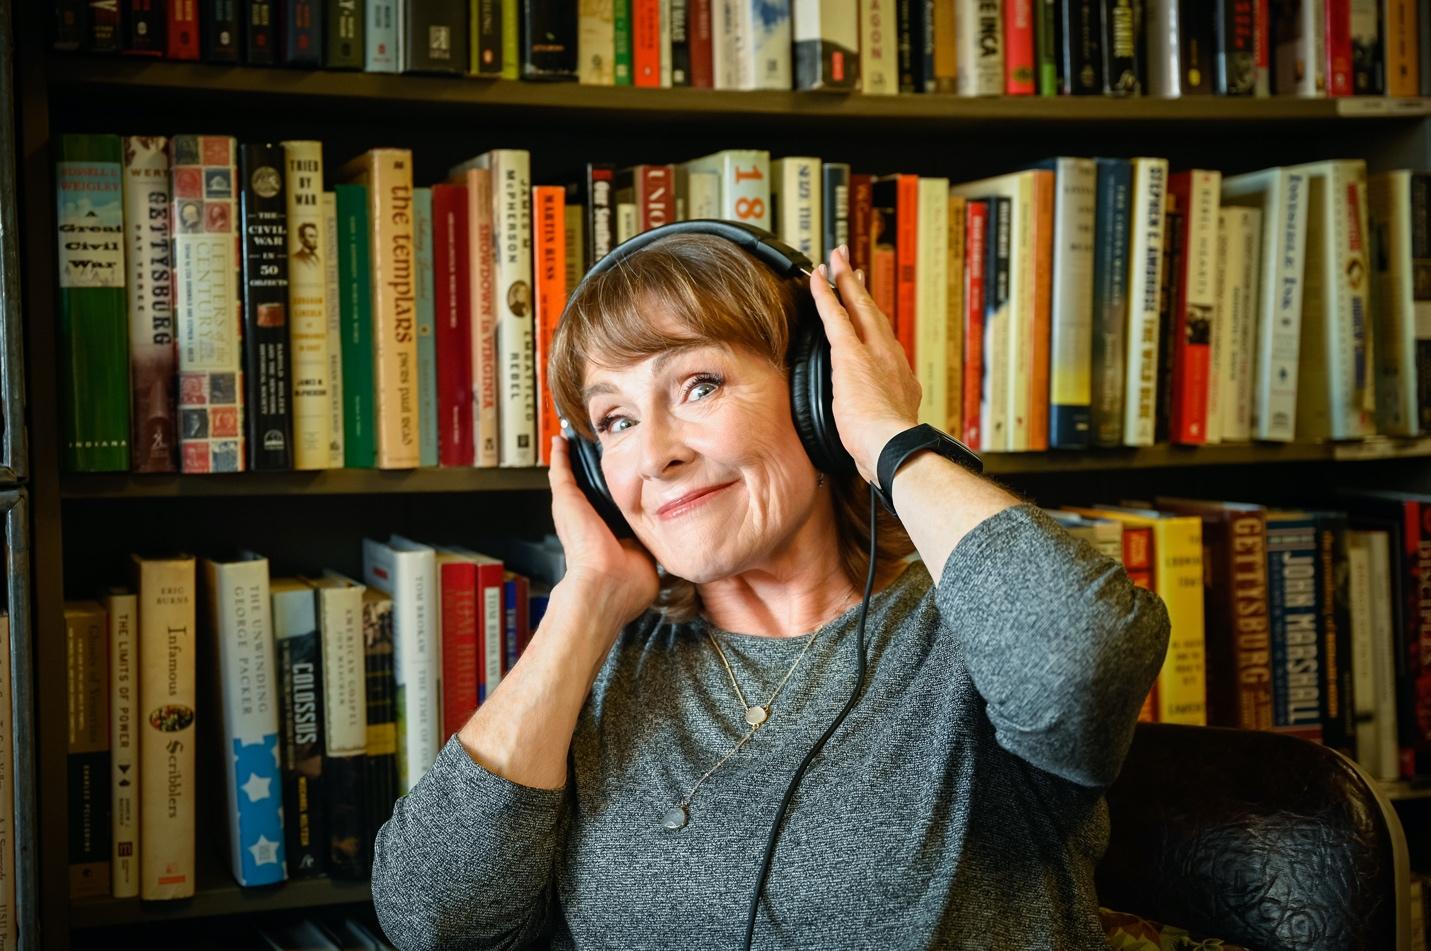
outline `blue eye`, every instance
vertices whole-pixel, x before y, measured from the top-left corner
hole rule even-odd
[[[594,428],[598,434],[609,432],[623,432],[626,427],[618,424],[631,422],[630,418],[619,416],[609,415],[596,422]]]
[[[721,378],[712,374],[700,374],[693,379],[687,390],[687,398],[702,399],[714,392],[724,382]]]

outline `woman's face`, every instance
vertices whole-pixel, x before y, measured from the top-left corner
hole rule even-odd
[[[786,374],[750,350],[695,342],[617,369],[589,364],[585,380],[586,409],[602,447],[602,469],[613,497],[637,535],[658,562],[672,574],[698,584],[729,577],[782,552],[815,509],[817,474],[793,427]]]

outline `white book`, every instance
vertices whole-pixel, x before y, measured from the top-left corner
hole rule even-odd
[[[1183,286],[1182,305],[1185,309],[1183,332],[1189,344],[1210,344],[1216,321],[1217,295],[1216,275],[1219,214],[1220,172],[1201,169],[1188,171],[1188,207],[1178,209],[1182,215],[1184,243],[1181,274],[1170,275],[1170,284]],[[1184,409],[1187,415],[1172,436],[1175,442],[1199,442],[1205,440],[1206,394],[1212,384],[1211,378],[1203,378],[1200,395],[1185,389],[1180,396],[1189,402]],[[1189,352],[1185,367],[1190,382],[1194,374],[1206,370],[1197,365],[1196,356]],[[1170,352],[1179,341],[1168,341]]]
[[[578,0],[578,81],[583,84],[609,86],[614,85],[614,5],[608,0]]]
[[[793,20],[792,27],[795,89],[830,89],[838,91],[853,91],[852,72],[860,55],[860,18],[858,8],[859,0],[793,0]]]
[[[1400,773],[1397,721],[1391,572],[1390,533],[1379,530],[1350,530],[1348,534],[1348,580],[1352,644],[1353,701],[1356,709],[1356,746],[1358,762],[1377,779],[1398,780]]]
[[[325,309],[329,364],[328,381],[329,442],[327,468],[344,468],[344,436],[342,358],[342,331],[339,269],[338,230],[335,192],[327,191],[322,194],[323,226],[320,253],[325,263]]]
[[[1274,168],[1222,179],[1223,205],[1258,208],[1262,213],[1261,259],[1256,326],[1253,417],[1253,439],[1286,442],[1295,438],[1304,269],[1306,251],[1307,191],[1306,176],[1288,168]]]
[[[331,450],[332,408],[329,389],[330,359],[327,296],[329,257],[321,253],[325,224],[323,210],[323,158],[321,141],[283,141],[288,244],[289,362],[292,394],[293,464],[296,471],[328,468]]]
[[[386,543],[364,539],[364,579],[368,586],[389,595],[393,600],[394,676],[400,699],[396,713],[399,722],[398,751],[399,792],[408,793],[434,763],[441,744],[439,707],[441,662],[438,629],[439,599],[434,549],[394,535]]]
[[[1162,273],[1168,162],[1161,158],[1133,158],[1132,163],[1132,210],[1130,232],[1128,311],[1125,358],[1124,444],[1128,446],[1149,446],[1153,445],[1156,416],[1161,277]]]
[[[898,93],[897,67],[897,28],[895,0],[859,0],[860,14],[859,28],[860,74],[860,93],[867,95],[894,95]]]
[[[367,726],[366,691],[366,674],[362,622],[362,608],[365,586],[328,571],[322,578],[303,580],[315,589],[321,646],[324,700],[325,753],[328,758],[362,755],[365,751]]]
[[[713,85],[715,89],[736,90],[743,88],[739,65],[743,61],[742,48],[748,41],[740,25],[744,0],[711,0],[712,62]]]
[[[1252,377],[1255,340],[1258,279],[1260,260],[1261,212],[1254,208],[1226,207],[1219,212],[1217,292],[1217,313],[1213,323],[1210,360],[1211,366],[1208,391],[1207,443],[1244,442],[1251,438]]]
[[[967,97],[1003,95],[1004,79],[1002,5],[998,0],[952,0],[955,23],[956,49],[956,91],[958,95]]]
[[[721,187],[720,209],[717,217],[743,222],[767,230],[771,230],[771,215],[770,158],[768,150],[729,149],[682,163],[688,173],[711,172],[717,176]]]
[[[750,42],[744,49],[749,61],[739,67],[748,80],[745,89],[788,91],[792,88],[792,47],[791,0],[745,0],[742,23],[749,31]]]
[[[1097,173],[1093,159],[1061,157],[1050,161],[1055,175],[1055,199],[1052,244],[1049,393],[1049,446],[1053,448],[1078,448],[1090,445],[1091,435],[1093,315],[1093,263]]]
[[[530,186],[530,152],[517,149],[498,149],[487,152],[454,169],[454,174],[473,167],[491,170],[494,247],[496,261],[494,295],[497,316],[496,339],[498,378],[498,401],[499,465],[503,467],[529,467],[536,464],[535,438],[535,387]]]
[[[658,27],[659,73],[659,88],[672,88],[673,78],[671,47],[672,5],[670,0],[659,0]]]
[[[616,202],[616,242],[618,247],[638,233],[638,217],[635,203],[630,202]]]
[[[721,198],[720,179],[717,173],[708,171],[685,171],[686,189],[686,205],[685,212],[686,220],[720,218],[720,202]]]
[[[140,779],[137,735],[135,729],[138,707],[137,645],[138,595],[120,590],[107,594],[104,601],[108,622],[110,691],[111,815],[111,894],[116,898],[136,897],[139,893],[140,876],[139,853],[139,811]],[[11,709],[7,699],[0,707],[0,774],[7,778],[0,792],[0,809],[12,809],[12,790],[4,764],[10,763],[8,718]],[[7,818],[0,830],[0,865],[10,869],[4,878],[13,892],[13,845],[13,813],[7,812]],[[8,646],[0,643],[0,667],[8,666]],[[0,686],[9,685],[8,672],[0,671]],[[0,948],[14,948],[14,941],[0,940]],[[12,914],[6,918],[13,922],[13,894],[9,895]],[[0,904],[5,902],[5,895],[0,894]]]
[[[240,886],[268,885],[286,880],[279,728],[280,688],[270,594],[268,559],[246,552],[233,562],[204,561],[213,669],[223,720],[224,797],[227,803],[230,870]]]
[[[823,230],[822,225],[821,159],[812,157],[787,157],[771,161],[771,197],[774,222],[773,232],[781,241],[804,254],[816,265],[825,258],[822,245]]]
[[[1412,249],[1412,172],[1400,169],[1368,177],[1367,190],[1373,242],[1372,306],[1375,361],[1376,427],[1381,434],[1413,436],[1419,433],[1418,381],[1416,363],[1417,320]]]
[[[919,410],[919,421],[944,430],[948,425],[947,358],[948,337],[951,330],[948,319],[949,224],[948,217],[950,183],[947,178],[921,178],[918,183],[918,225],[914,330],[915,334],[915,375],[923,390]]]
[[[366,0],[365,39],[365,71],[395,73],[400,71],[399,56],[400,45],[398,31],[403,18],[398,15],[398,0]]]
[[[1308,181],[1308,211],[1296,432],[1298,438],[1343,440],[1363,437],[1374,432],[1375,389],[1371,375],[1373,338],[1370,332],[1368,289],[1372,277],[1367,249],[1366,166],[1363,160],[1341,160],[1294,166]]]

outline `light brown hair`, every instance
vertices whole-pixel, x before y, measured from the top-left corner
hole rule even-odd
[[[639,361],[694,339],[749,349],[789,373],[788,349],[796,313],[796,293],[808,293],[802,284],[778,278],[770,269],[734,243],[714,235],[682,234],[658,239],[590,280],[572,296],[559,322],[551,350],[548,376],[555,401],[577,432],[590,441],[596,439],[581,396],[587,364],[616,366]],[[847,477],[825,477],[834,501],[840,562],[847,578],[862,591],[868,566],[868,487],[857,473]],[[701,607],[694,584],[664,573],[656,607],[672,621],[686,621],[697,615]],[[880,507],[877,525],[877,558],[887,573],[914,549],[902,525]],[[647,315],[660,312],[684,330],[679,337],[658,329]]]

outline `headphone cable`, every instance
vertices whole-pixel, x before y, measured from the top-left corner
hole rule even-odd
[[[856,683],[849,699],[837,717],[807,754],[787,786],[770,832],[758,877],[751,895],[743,947],[745,951],[750,951],[760,896],[772,865],[774,851],[782,824],[794,792],[809,765],[858,700],[862,691],[866,668],[865,645],[865,622],[872,593],[876,564],[877,494],[872,484],[869,489],[870,507],[868,572],[858,618],[858,658]]]

